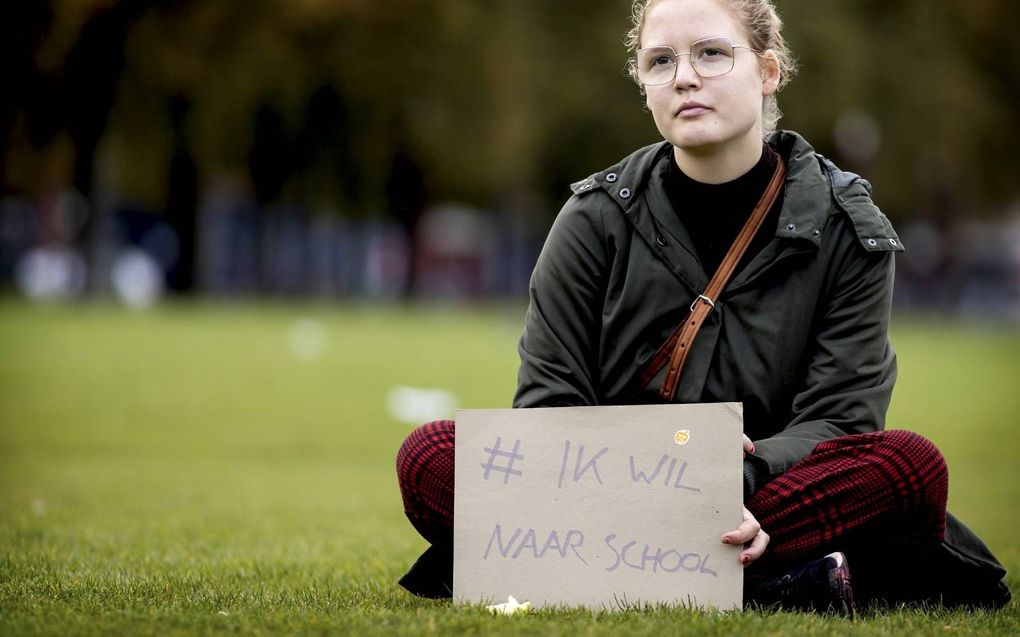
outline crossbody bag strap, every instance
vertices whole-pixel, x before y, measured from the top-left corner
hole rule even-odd
[[[777,162],[770,182],[710,281],[706,290],[695,299],[687,316],[655,354],[638,379],[638,383],[634,388],[634,395],[643,390],[668,362],[667,372],[659,391],[660,398],[669,403],[675,396],[680,376],[695,337],[725,287],[779,194],[786,174],[785,167],[781,158]]]

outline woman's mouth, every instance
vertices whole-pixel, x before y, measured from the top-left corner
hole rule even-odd
[[[677,112],[677,116],[683,118],[693,118],[704,114],[712,110],[700,103],[694,102],[686,102],[680,106]]]

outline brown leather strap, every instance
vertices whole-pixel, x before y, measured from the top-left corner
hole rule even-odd
[[[665,401],[670,402],[674,398],[682,370],[695,337],[704,321],[710,313],[727,283],[778,196],[785,178],[785,167],[780,157],[768,186],[718,268],[705,291],[692,303],[689,314],[656,353],[639,378],[635,393],[640,392],[658,373],[668,360],[669,365],[658,395]]]

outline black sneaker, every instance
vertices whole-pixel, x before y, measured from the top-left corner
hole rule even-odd
[[[751,587],[750,603],[762,606],[777,606],[783,609],[812,611],[836,614],[852,618],[854,614],[853,596],[849,570],[845,555],[840,552],[835,552],[820,559],[797,566],[780,576],[764,580]]]
[[[438,542],[428,548],[405,575],[400,579],[398,583],[413,594],[421,597],[437,599],[447,599],[452,597],[453,565],[453,551],[452,542]]]

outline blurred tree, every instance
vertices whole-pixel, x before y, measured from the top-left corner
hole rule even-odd
[[[166,213],[168,221],[175,232],[177,240],[176,258],[170,270],[168,280],[170,289],[179,292],[192,292],[195,282],[195,272],[198,194],[197,172],[187,134],[187,124],[191,103],[189,98],[183,95],[174,95],[170,102],[170,118],[173,131],[174,148],[169,168]]]
[[[1020,139],[1020,129],[1011,124],[1020,114],[1020,103],[1013,94],[1020,83],[1020,58],[1012,48],[1009,27],[1020,15],[1020,5],[1002,0],[949,0],[937,3],[914,0],[884,1],[834,0],[824,3],[798,0],[780,2],[793,48],[800,60],[802,72],[780,98],[787,115],[783,124],[803,132],[822,150],[850,168],[860,170],[875,184],[882,207],[896,218],[922,213],[932,202],[932,185],[939,184],[939,198],[947,197],[946,187],[957,191],[950,215],[986,210],[1017,196],[1011,151]],[[862,165],[839,151],[832,131],[839,116],[850,111],[864,114],[876,124],[880,145],[871,161]]]
[[[49,2],[40,1],[28,3],[11,2],[0,5],[0,55],[4,61],[7,72],[4,95],[0,102],[0,173],[4,178],[5,191],[8,183],[7,161],[10,154],[16,123],[20,117],[32,143],[37,147],[50,142],[61,126],[60,116],[55,107],[57,100],[53,99],[55,91],[52,80],[46,77],[36,60],[38,52],[50,32],[53,19],[53,8]]]
[[[353,156],[351,145],[351,133],[346,103],[335,87],[329,84],[323,84],[316,89],[309,98],[300,128],[295,137],[294,148],[295,174],[300,181],[300,196],[311,204],[327,208],[337,208],[360,197],[362,179],[358,163]]]
[[[622,37],[629,20],[628,0],[476,2],[449,0],[120,0],[54,0],[18,10],[18,26],[7,40],[14,98],[0,112],[0,132],[5,142],[4,186],[13,189],[11,163],[24,162],[33,150],[9,140],[28,139],[38,148],[50,143],[62,128],[71,131],[80,157],[74,180],[86,194],[97,180],[155,210],[168,206],[174,149],[189,149],[200,192],[206,179],[221,173],[246,174],[261,201],[282,197],[346,214],[384,214],[390,205],[395,156],[413,157],[432,197],[488,207],[512,199],[548,218],[568,193],[565,186],[658,137],[635,86],[625,76]],[[802,72],[779,99],[786,113],[783,125],[803,132],[820,150],[872,180],[884,209],[895,218],[921,214],[936,200],[951,201],[944,214],[989,209],[1018,196],[1011,153],[1018,141],[1020,62],[1009,30],[1020,16],[1020,4],[1003,0],[882,0],[778,0]],[[169,103],[176,95],[190,103],[186,125],[175,127]],[[94,172],[92,156],[107,168]]]

